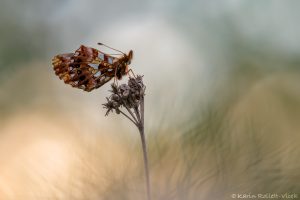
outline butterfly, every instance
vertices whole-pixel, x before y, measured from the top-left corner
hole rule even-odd
[[[94,48],[89,47],[82,45],[73,53],[68,53],[56,55],[52,60],[53,68],[57,76],[66,83],[76,88],[82,89],[89,92],[93,90],[102,86],[113,78],[116,80],[120,80],[123,76],[129,73],[128,67],[131,63],[133,56],[133,52],[131,49],[128,54],[126,54],[120,51],[110,47],[102,43],[97,44],[102,45],[114,50],[120,52],[119,54],[107,54],[101,51]],[[112,55],[122,55],[118,57]]]

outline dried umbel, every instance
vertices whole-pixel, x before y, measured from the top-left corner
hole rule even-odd
[[[112,84],[112,88],[110,97],[106,98],[108,103],[103,104],[104,108],[107,109],[106,116],[111,112],[115,111],[117,114],[121,114],[123,115],[136,125],[140,133],[142,144],[144,161],[145,173],[146,177],[147,197],[148,200],[151,200],[150,189],[150,181],[148,165],[148,160],[146,143],[144,131],[144,102],[145,90],[146,88],[142,79],[144,77],[139,75],[133,78],[130,76],[127,84],[122,84],[118,87],[116,84]],[[126,108],[127,112],[123,110]]]
[[[106,98],[107,99],[107,103],[103,104],[104,108],[107,109],[106,115],[107,115],[111,112],[114,111],[118,114],[123,113],[121,114],[126,114],[120,110],[122,106],[123,107],[130,113],[127,114],[132,115],[129,119],[134,122],[139,127],[144,124],[141,124],[141,113],[142,115],[140,108],[142,102],[144,98],[146,86],[143,83],[142,76],[138,76],[134,78],[130,77],[127,84],[122,84],[118,87],[115,83],[111,85],[112,89],[110,92],[112,93],[110,97]],[[124,116],[129,117],[128,115]]]

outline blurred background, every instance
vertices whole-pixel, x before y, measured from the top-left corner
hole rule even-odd
[[[153,199],[208,200],[232,199],[230,194],[300,193],[300,36],[300,1],[261,0],[192,1],[166,0],[139,1],[59,0],[48,1],[44,0],[1,0],[0,9],[0,200],[60,199],[88,200],[145,199],[143,164],[140,137],[134,126],[125,118],[115,114],[105,117],[102,105],[105,101],[110,84],[88,93],[66,85],[54,75],[51,62],[53,56],[62,53],[73,52],[82,44],[111,52],[95,44],[101,42],[126,52],[133,49],[134,57],[131,67],[138,74],[143,74],[146,86],[145,121],[150,163],[150,171]]]

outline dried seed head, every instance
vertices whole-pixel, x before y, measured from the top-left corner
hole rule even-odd
[[[111,102],[109,98],[105,98],[107,99],[107,103],[101,105],[103,105],[103,108],[107,109],[107,111],[105,115],[107,116],[110,112],[111,111],[113,111],[114,107],[112,100]]]
[[[119,93],[118,92],[118,86],[115,84],[111,84],[112,89],[113,90],[109,91],[115,94]]]
[[[110,92],[113,94],[108,98],[107,99],[108,102],[106,104],[102,104],[105,106],[103,107],[107,109],[106,115],[108,115],[110,111],[111,111],[115,110],[118,115],[120,112],[120,107],[123,106],[127,107],[129,109],[133,108],[137,108],[139,107],[141,98],[144,96],[145,87],[143,83],[142,78],[143,76],[138,75],[135,79],[130,77],[127,84],[122,84],[118,87],[115,83],[111,85],[112,89]]]
[[[120,101],[120,97],[116,94],[112,94],[111,99],[118,102]]]

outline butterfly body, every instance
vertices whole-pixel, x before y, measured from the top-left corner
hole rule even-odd
[[[56,55],[52,60],[53,67],[55,74],[67,84],[69,84],[74,87],[88,91],[88,92],[100,87],[109,81],[113,78],[120,79],[128,73],[128,66],[132,59],[133,54],[132,49],[128,54],[122,53],[122,56],[118,57],[113,56],[102,52],[94,48],[89,47],[82,45],[73,53],[69,53]]]

